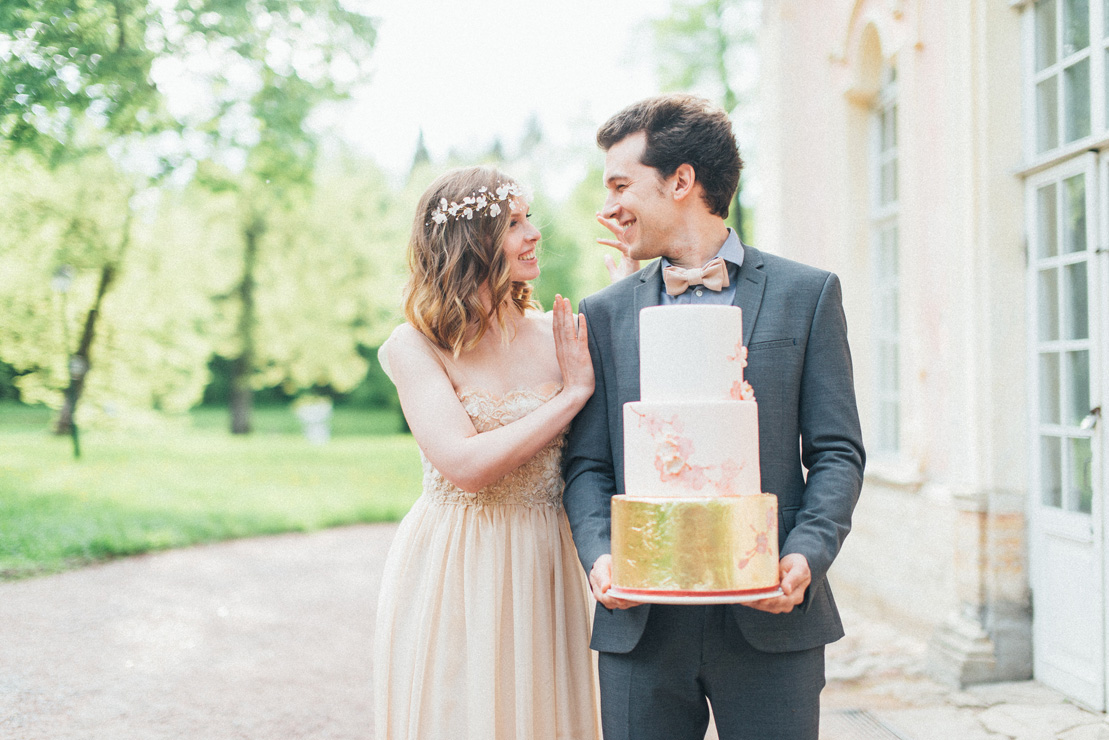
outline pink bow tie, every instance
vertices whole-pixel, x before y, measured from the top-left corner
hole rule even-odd
[[[663,269],[663,278],[667,294],[672,296],[681,295],[689,286],[702,284],[707,288],[714,291],[719,291],[730,284],[726,265],[723,258],[717,257],[707,263],[701,268],[694,268],[686,269],[674,266],[669,266]]]

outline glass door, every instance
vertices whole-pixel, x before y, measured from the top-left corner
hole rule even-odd
[[[1103,290],[1099,244],[1098,174],[1105,171],[1096,154],[1087,153],[1029,179],[1026,201],[1029,213],[1029,318],[1032,389],[1030,512],[1034,625],[1035,677],[1095,709],[1104,709],[1106,688],[1104,527],[1103,522],[1102,437],[1097,409],[1103,390],[1101,363],[1103,345],[1099,301]]]

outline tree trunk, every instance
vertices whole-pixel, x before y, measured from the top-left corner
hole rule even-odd
[[[77,405],[83,392],[86,377],[91,367],[91,347],[94,341],[98,317],[103,299],[115,277],[116,267],[110,263],[101,267],[101,274],[94,302],[87,315],[78,349],[67,359],[70,376],[69,384],[65,392],[65,400],[54,427],[54,433],[58,435],[69,435],[73,433],[74,419]]]
[[[240,304],[240,314],[237,330],[240,346],[240,355],[232,363],[230,407],[231,419],[231,434],[249,434],[252,430],[252,395],[251,378],[254,367],[254,332],[256,305],[254,296],[258,241],[263,229],[261,224],[255,219],[244,231],[244,263],[243,276],[237,292]]]

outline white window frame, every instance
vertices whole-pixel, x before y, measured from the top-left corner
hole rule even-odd
[[[901,401],[901,380],[902,352],[900,318],[901,283],[900,278],[900,164],[898,156],[899,110],[897,94],[896,67],[886,66],[883,70],[882,85],[871,111],[871,151],[869,173],[870,211],[869,216],[871,265],[870,278],[873,301],[872,343],[874,347],[873,398],[872,417],[874,433],[873,451],[878,458],[897,459],[903,451],[904,407]],[[883,202],[883,172],[891,165],[893,173],[894,198]],[[893,146],[883,150],[883,124],[888,120],[893,124]],[[892,404],[895,420],[893,430],[887,429],[882,415]],[[883,254],[888,247],[884,242],[892,232],[893,261]],[[892,374],[884,361],[884,350],[893,352]],[[890,329],[888,315],[890,303],[897,306]]]

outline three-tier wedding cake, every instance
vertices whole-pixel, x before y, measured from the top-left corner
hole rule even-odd
[[[743,378],[748,353],[742,342],[742,311],[736,306],[690,305],[645,308],[640,312],[640,401],[624,404],[624,473],[626,494],[611,498],[611,537],[613,564],[613,595],[644,602],[740,602],[779,593],[777,496],[760,492],[758,409],[751,386]]]

